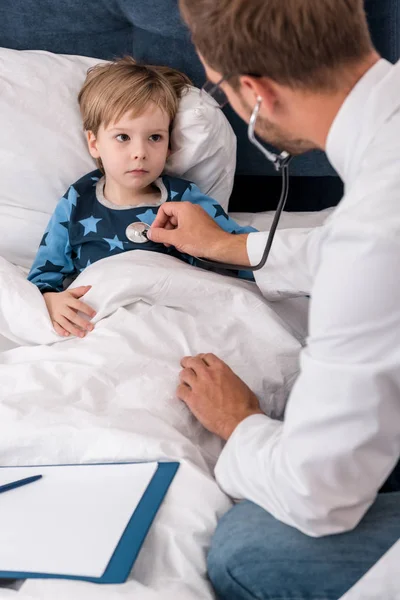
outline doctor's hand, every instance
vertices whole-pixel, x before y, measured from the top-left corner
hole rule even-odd
[[[236,264],[249,265],[246,246],[247,242],[247,234],[239,235],[233,235],[224,231],[199,205],[194,205],[189,202],[166,202],[159,208],[156,218],[147,234],[148,238],[152,241],[174,247],[179,251],[195,257],[200,257],[223,262],[232,262]]]
[[[61,336],[66,337],[72,334],[78,337],[84,337],[88,331],[92,331],[94,327],[89,321],[77,314],[78,311],[87,315],[91,318],[95,317],[95,312],[90,306],[78,299],[88,292],[91,286],[82,286],[73,289],[69,289],[62,292],[46,292],[43,295],[52,323],[57,334]]]
[[[184,357],[181,362],[183,369],[180,374],[180,384],[177,389],[177,396],[186,404],[193,414],[202,424],[208,430],[226,440],[230,437],[237,425],[250,415],[257,414],[264,414],[261,410],[256,396],[240,378],[221,360],[212,354],[200,354],[194,357]]]

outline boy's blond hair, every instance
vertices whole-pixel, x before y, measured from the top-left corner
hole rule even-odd
[[[128,56],[105,64],[100,64],[89,69],[85,82],[78,96],[79,104],[85,131],[92,131],[96,137],[101,124],[106,127],[111,123],[117,122],[124,114],[129,113],[133,116],[139,116],[146,108],[149,102],[153,102],[170,116],[170,125],[176,115],[181,97],[185,89],[192,84],[190,79],[182,73],[169,67],[137,64],[132,57]]]

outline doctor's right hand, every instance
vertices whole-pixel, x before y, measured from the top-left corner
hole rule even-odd
[[[231,262],[246,265],[250,264],[248,258],[246,246],[247,242],[247,234],[233,235],[223,230],[206,212],[202,207],[186,202],[166,202],[160,206],[156,218],[147,234],[151,241],[169,246],[173,246],[179,251],[194,257],[199,257],[222,262]]]
[[[94,325],[84,318],[77,314],[78,311],[87,315],[92,319],[96,313],[91,307],[78,299],[88,292],[91,286],[82,286],[72,289],[68,289],[62,292],[45,292],[43,295],[52,323],[57,334],[61,336],[66,337],[71,334],[83,338],[87,332],[93,330]]]

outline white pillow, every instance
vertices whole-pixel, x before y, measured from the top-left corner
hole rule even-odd
[[[0,255],[17,265],[28,268],[32,263],[45,227],[59,199],[73,182],[96,167],[87,150],[78,107],[77,95],[83,83],[88,68],[102,61],[98,59],[78,56],[59,55],[41,51],[19,51],[0,48],[0,136]],[[171,137],[172,150],[166,172],[195,182],[203,192],[212,196],[227,209],[236,163],[236,138],[229,123],[221,111],[211,101],[201,105],[198,88],[192,88],[182,99]]]

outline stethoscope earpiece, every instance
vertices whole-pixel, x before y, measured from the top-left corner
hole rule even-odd
[[[279,172],[291,161],[292,157],[288,152],[284,151],[279,154],[279,155],[268,150],[256,139],[255,134],[255,128],[262,102],[262,97],[257,95],[256,104],[254,108],[249,122],[248,131],[248,138],[251,143],[256,146],[259,151],[263,153],[266,158],[271,162],[272,162],[275,168]]]

